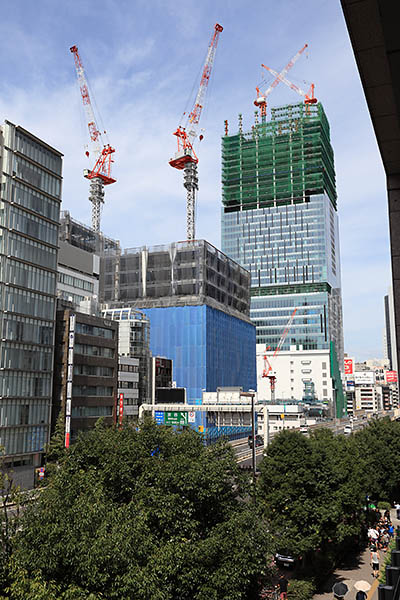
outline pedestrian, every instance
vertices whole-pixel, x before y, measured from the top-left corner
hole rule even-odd
[[[361,590],[357,592],[355,600],[366,600],[367,598],[367,594],[363,591]]]
[[[376,547],[374,545],[371,550],[371,564],[373,572],[373,577],[377,578],[379,574],[379,564],[380,556],[378,551]]]
[[[393,538],[394,534],[394,528],[393,524],[390,524],[388,528],[388,531],[390,538]]]
[[[396,513],[397,515],[397,519],[400,520],[400,505],[398,501],[395,504]]]
[[[280,599],[281,600],[287,600],[288,581],[286,577],[282,574],[280,577],[279,581]]]

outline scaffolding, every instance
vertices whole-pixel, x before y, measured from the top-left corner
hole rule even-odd
[[[122,254],[103,255],[101,261],[100,298],[102,302],[109,303],[116,307],[122,305],[143,308],[196,305],[207,304],[248,321],[250,308],[250,273],[207,241],[203,240],[185,241],[168,245],[125,249]],[[117,275],[119,280],[118,286],[114,285]]]
[[[310,105],[299,103],[271,109],[271,121],[259,123],[257,110],[255,114],[255,123],[250,132],[242,132],[242,116],[239,114],[239,132],[235,135],[225,135],[222,139],[222,175],[223,203],[225,212],[230,212],[274,206],[278,204],[294,204],[308,201],[311,195],[326,192],[336,210],[336,192],[333,150],[331,146],[329,125],[321,103]]]

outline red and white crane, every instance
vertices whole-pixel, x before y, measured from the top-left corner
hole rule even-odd
[[[81,58],[76,45],[69,48],[74,57],[75,66],[88,128],[90,141],[90,147],[95,159],[94,167],[90,170],[85,170],[84,175],[90,182],[89,200],[92,204],[92,227],[96,232],[100,232],[101,210],[104,203],[104,186],[112,184],[116,181],[111,175],[111,166],[113,162],[112,154],[116,151],[108,142],[104,144],[102,133],[97,125],[92,103],[90,97],[88,84]],[[86,152],[87,157],[91,156],[88,148]]]
[[[297,311],[297,306],[292,313],[286,326],[284,330],[277,346],[271,358],[268,360],[267,352],[272,348],[269,346],[266,347],[264,355],[264,367],[262,375],[263,378],[268,378],[270,383],[271,393],[271,401],[273,402],[275,399],[275,386],[277,377],[275,371],[274,372],[270,361],[273,361],[277,355],[280,351],[291,328],[295,315]]]
[[[220,34],[223,30],[222,25],[216,24],[214,28],[208,48],[207,54],[201,77],[200,84],[193,107],[189,114],[183,116],[174,134],[177,138],[178,148],[174,158],[170,159],[169,164],[176,169],[184,171],[184,186],[187,191],[187,240],[195,240],[195,221],[196,193],[198,189],[198,179],[197,170],[198,158],[194,150],[193,146],[198,136],[198,127],[202,111],[215,57],[216,50]],[[204,137],[200,134],[199,141]]]
[[[266,114],[267,102],[267,98],[274,88],[278,85],[280,81],[284,81],[285,76],[288,72],[294,65],[308,46],[306,43],[292,58],[280,73],[274,71],[274,75],[276,78],[265,92],[261,93],[259,88],[256,87],[257,94],[257,98],[254,102],[255,105],[260,108],[261,117],[265,120]],[[269,68],[262,64],[261,66],[272,72]]]
[[[315,87],[313,83],[311,83],[309,91],[307,93],[303,91],[300,87],[293,83],[280,73],[276,72],[275,70],[265,65],[261,65],[272,74],[280,81],[286,84],[290,88],[306,99],[304,101],[307,106],[315,104],[319,101],[315,98],[314,93],[314,89]]]

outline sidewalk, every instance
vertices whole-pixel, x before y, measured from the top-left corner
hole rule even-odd
[[[349,561],[346,566],[336,570],[331,576],[327,582],[323,593],[319,594],[313,596],[313,600],[333,600],[332,588],[335,583],[342,582],[348,586],[349,590],[344,600],[355,600],[356,592],[354,585],[356,581],[363,580],[368,581],[372,586],[368,596],[368,600],[378,600],[378,593],[377,589],[379,584],[378,580],[372,577],[372,571],[370,563],[370,551],[367,549],[357,557],[349,557]],[[400,521],[396,517],[396,512],[393,508],[391,515],[392,522],[395,528],[400,525]],[[383,563],[383,556],[381,551],[381,566]]]

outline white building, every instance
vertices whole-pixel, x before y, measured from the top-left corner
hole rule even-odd
[[[124,417],[138,416],[139,384],[139,359],[125,356],[119,356],[118,363],[118,396],[123,393],[123,413]]]
[[[297,349],[293,346],[289,351],[280,351],[274,359],[273,352],[268,352],[267,355],[272,367],[272,371],[276,375],[275,400],[303,400],[305,385],[313,382],[316,400],[329,403],[333,401],[333,383],[330,372],[330,350],[307,350]],[[270,383],[268,378],[263,377],[264,365],[265,345],[257,343],[257,388],[259,401],[271,401]]]
[[[355,407],[357,411],[360,410],[370,412],[376,412],[382,409],[382,390],[380,386],[374,384],[370,385],[355,385]]]
[[[119,321],[118,344],[118,352],[119,356],[131,357],[139,359],[139,404],[151,401],[151,367],[150,338],[150,324],[149,320],[144,313],[130,307],[123,307],[121,308],[107,308],[102,311],[103,317],[114,320]]]

